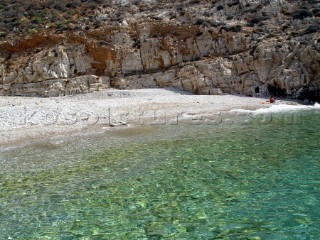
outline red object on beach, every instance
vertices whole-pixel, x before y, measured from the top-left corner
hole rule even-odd
[[[261,104],[264,104],[275,103],[276,98],[272,96],[269,98],[270,99],[265,102],[261,102]]]
[[[270,103],[274,103],[275,101],[275,97],[271,96],[269,100]]]

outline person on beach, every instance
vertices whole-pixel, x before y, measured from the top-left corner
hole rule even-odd
[[[271,103],[275,103],[276,98],[274,96],[270,96],[269,100],[267,102]]]
[[[274,96],[270,96],[269,100],[268,100],[265,102],[261,102],[261,104],[268,104],[271,103],[269,104],[275,103],[276,98]]]

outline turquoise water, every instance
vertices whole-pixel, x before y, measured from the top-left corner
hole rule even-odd
[[[0,239],[273,239],[320,239],[320,111],[306,111],[286,114],[273,114],[228,121],[215,125],[146,126],[141,128],[115,131],[96,136],[88,136],[65,140],[53,140],[19,148],[0,152],[1,167],[0,174]]]

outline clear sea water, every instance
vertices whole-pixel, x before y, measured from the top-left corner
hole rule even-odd
[[[52,139],[39,143],[0,152],[0,239],[143,239],[268,239],[272,240],[297,239],[320,239],[320,110],[268,114],[225,120],[219,124],[189,124],[158,126],[142,126],[138,128],[117,130],[94,136],[75,137],[68,139]]]

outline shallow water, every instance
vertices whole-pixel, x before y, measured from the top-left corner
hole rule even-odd
[[[176,126],[143,126],[139,128],[107,132],[101,135],[80,137],[69,139],[55,139],[13,150],[0,152],[1,175],[0,188],[0,239],[273,239],[319,239],[320,232],[320,111],[302,111],[283,114],[266,114],[249,117],[245,114],[235,119],[224,118],[220,124],[187,123]]]

